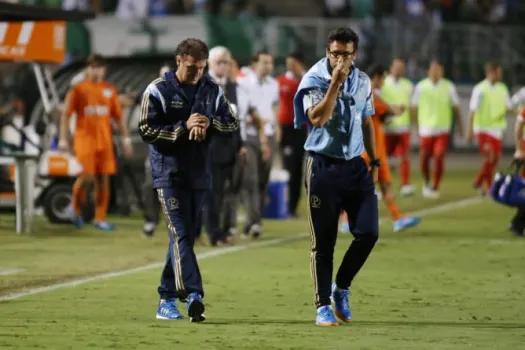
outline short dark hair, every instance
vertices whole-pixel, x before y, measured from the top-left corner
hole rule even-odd
[[[209,55],[209,51],[208,47],[202,40],[193,38],[189,38],[182,41],[177,47],[175,51],[175,56],[191,56],[197,60],[201,61],[202,60],[207,60]]]
[[[370,78],[373,78],[384,75],[386,74],[387,70],[383,65],[379,64],[373,64],[368,70],[368,74]]]
[[[329,32],[327,45],[329,45],[333,42],[338,42],[346,44],[353,43],[355,51],[356,49],[357,51],[359,42],[359,38],[356,32],[349,28],[337,28]]]
[[[265,50],[261,50],[257,52],[256,53],[252,58],[251,63],[255,63],[259,61],[261,55],[267,55],[272,56],[272,55],[269,51]]]
[[[105,60],[103,56],[97,53],[93,53],[89,55],[86,62],[88,66],[104,66],[105,64]]]
[[[294,59],[300,63],[304,65],[305,63],[304,57],[302,53],[297,51],[296,51],[288,54],[287,57],[290,58]]]
[[[485,71],[494,71],[500,68],[500,64],[499,63],[494,61],[490,61],[485,64]]]
[[[439,59],[435,59],[435,58],[431,60],[429,64],[429,65],[436,64],[442,66],[443,66],[443,65]]]

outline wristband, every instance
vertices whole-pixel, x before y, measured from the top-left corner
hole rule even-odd
[[[370,161],[370,163],[369,163],[371,167],[380,167],[381,165],[381,161],[379,159],[375,159],[375,160]]]
[[[132,143],[132,141],[130,137],[128,136],[123,138],[122,139],[123,144],[131,145]]]

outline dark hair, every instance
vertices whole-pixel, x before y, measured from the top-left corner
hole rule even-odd
[[[209,50],[206,44],[201,40],[193,38],[189,38],[182,41],[177,47],[175,51],[175,56],[191,56],[199,61],[208,59]]]
[[[287,55],[288,58],[290,58],[294,59],[300,63],[304,65],[305,63],[304,57],[302,53],[297,51],[296,52],[292,52]]]
[[[357,51],[359,42],[359,38],[356,32],[349,28],[337,28],[329,32],[328,39],[328,46],[333,42],[338,42],[346,44],[353,43],[355,51],[356,49]]]
[[[89,55],[86,62],[88,66],[101,66],[105,65],[105,60],[103,56],[99,54],[95,53],[93,53]]]
[[[383,65],[377,64],[373,64],[368,70],[368,74],[370,78],[374,78],[386,74],[387,70],[386,69]]]
[[[494,71],[500,68],[500,64],[496,62],[492,61],[485,63],[485,71]]]
[[[440,66],[444,66],[443,65],[438,59],[432,59],[429,64],[429,66],[433,64],[436,64]]]
[[[272,55],[269,51],[263,50],[259,50],[252,58],[251,63],[255,63],[259,61],[260,57],[260,56],[265,55],[273,56]]]

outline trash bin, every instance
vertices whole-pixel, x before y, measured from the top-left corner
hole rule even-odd
[[[270,174],[270,179],[267,193],[266,194],[266,204],[264,212],[264,218],[277,219],[286,219],[289,217],[288,206],[288,192],[289,174],[286,170],[272,170]]]

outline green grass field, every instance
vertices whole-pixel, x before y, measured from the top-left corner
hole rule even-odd
[[[265,237],[259,242],[240,241],[234,249],[198,247],[199,253],[205,254],[200,263],[206,290],[207,322],[193,325],[186,320],[172,322],[155,320],[160,267],[13,299],[0,301],[0,348],[23,349],[312,349],[523,349],[525,342],[525,303],[521,292],[525,289],[525,241],[511,237],[507,230],[511,211],[488,200],[463,200],[474,197],[470,184],[474,171],[462,170],[447,172],[440,200],[427,200],[417,196],[400,199],[400,205],[408,211],[420,211],[424,217],[419,228],[395,234],[382,205],[381,237],[368,262],[354,283],[351,300],[354,321],[336,328],[315,327],[314,323],[313,288],[309,270],[309,246],[306,221],[265,222]],[[9,226],[11,221],[4,217],[0,222],[0,268],[24,269],[23,273],[0,277],[0,297],[21,291],[161,262],[165,254],[167,238],[165,230],[159,230],[156,237],[149,241],[141,238],[141,219],[115,219],[120,229],[113,233],[98,232],[88,228],[78,231],[66,226],[53,226],[40,221],[32,236],[17,236]],[[351,240],[350,235],[340,235],[337,246],[336,263],[340,261]]]

